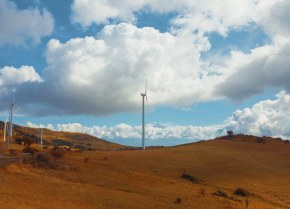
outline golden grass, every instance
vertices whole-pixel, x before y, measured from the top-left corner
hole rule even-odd
[[[94,148],[98,150],[106,150],[104,151],[116,150],[125,149],[129,147],[118,144],[110,142],[104,140],[87,134],[81,133],[73,133],[61,131],[54,131],[47,129],[46,128],[44,132],[43,139],[44,141],[50,143],[55,139],[70,143],[74,148],[77,145],[82,145],[87,147],[88,148]],[[14,124],[13,135],[13,139],[20,137],[24,134],[29,136],[40,137],[40,129],[26,127],[15,125]],[[3,122],[0,122],[0,139],[2,139],[3,135]]]
[[[142,151],[138,150],[130,151],[100,151],[77,153],[67,152],[61,161],[78,169],[78,171],[45,169],[41,168],[35,168],[28,164],[14,163],[0,168],[1,185],[0,190],[0,208],[59,208],[64,209],[68,208],[125,209],[182,208],[205,209],[245,209],[248,200],[248,209],[285,209],[290,208],[290,151],[290,145],[278,140],[268,139],[266,144],[257,144],[253,138],[237,138],[233,140],[215,140],[168,148]],[[233,193],[240,186],[252,194],[247,198],[234,196]],[[183,171],[203,181],[199,183],[193,183],[181,178]],[[229,198],[218,197],[213,195],[216,190],[221,190],[227,193]],[[0,149],[5,150],[3,143],[0,143]],[[176,203],[177,198],[181,199],[181,203]]]

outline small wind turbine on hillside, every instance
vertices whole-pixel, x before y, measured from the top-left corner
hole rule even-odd
[[[145,92],[143,93],[141,93],[142,99],[142,150],[145,150],[145,103],[144,105],[145,97],[148,104],[147,93],[147,79],[146,77]]]
[[[3,133],[4,131],[3,141],[6,142],[6,133],[7,129],[8,115],[4,123],[4,130]]]
[[[44,128],[41,128],[40,131],[40,147],[44,146],[43,145],[43,140]]]
[[[13,131],[12,133],[13,124],[12,126],[13,118],[13,111],[16,105],[14,100],[14,96],[13,99],[13,101],[11,105],[10,113],[9,118],[9,127],[8,142],[7,140],[8,146],[8,150],[10,146],[10,141],[12,141],[12,137]]]

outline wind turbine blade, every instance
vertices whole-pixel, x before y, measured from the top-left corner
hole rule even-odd
[[[146,76],[145,89],[145,94],[146,96],[147,88],[147,76]],[[146,98],[147,100],[147,95]]]

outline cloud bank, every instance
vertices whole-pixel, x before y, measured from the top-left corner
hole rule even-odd
[[[237,134],[241,133],[250,135],[263,136],[281,137],[284,139],[290,139],[290,133],[289,129],[290,123],[290,118],[289,114],[290,110],[290,95],[283,91],[276,95],[276,100],[268,100],[262,101],[254,105],[250,108],[246,108],[241,110],[236,110],[231,117],[230,117],[222,124],[214,126],[192,126],[164,125],[155,123],[146,125],[146,139],[150,141],[159,141],[160,144],[166,145],[168,140],[169,141],[175,138],[177,145],[179,141],[195,142],[193,141],[212,139],[219,136],[225,135],[227,130],[231,130]],[[133,126],[123,123],[112,127],[102,126],[91,126],[93,127],[84,126],[79,123],[70,123],[68,124],[59,124],[54,127],[50,124],[47,126],[41,125],[41,127],[45,127],[60,131],[77,132],[87,133],[98,137],[118,142],[118,140],[127,139],[141,139],[142,126]],[[28,121],[27,125],[31,127],[40,127]]]
[[[154,123],[155,124],[146,124],[146,139],[153,141],[160,140],[164,140],[165,144],[167,139],[183,140],[192,141],[196,141],[206,139],[211,139],[217,136],[225,134],[224,128],[219,126],[202,127],[200,126],[174,126],[162,125]],[[62,131],[72,132],[85,133],[105,139],[118,141],[116,140],[121,139],[141,139],[142,126],[132,126],[128,124],[123,123],[112,127],[102,126],[94,126],[90,127],[77,123],[59,124],[55,127],[50,124],[48,125],[37,125],[27,121],[27,126],[35,128],[40,128],[38,127],[53,129],[53,130]]]

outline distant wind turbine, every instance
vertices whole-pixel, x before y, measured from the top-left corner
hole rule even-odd
[[[6,139],[6,133],[7,127],[8,117],[7,115],[6,121],[4,123],[4,133],[3,140],[5,143]]]
[[[13,131],[12,132],[13,124],[12,126],[13,120],[13,111],[16,105],[14,100],[14,96],[13,99],[13,101],[11,105],[10,113],[9,118],[9,127],[8,142],[7,140],[8,146],[8,150],[10,146],[10,141],[12,141],[12,137]]]
[[[44,128],[41,128],[40,133],[40,147],[44,146],[43,145],[43,138]]]
[[[147,95],[147,79],[146,77],[145,92],[143,93],[141,93],[142,99],[142,150],[145,150],[145,103],[144,105],[145,97],[147,102],[148,102]]]

